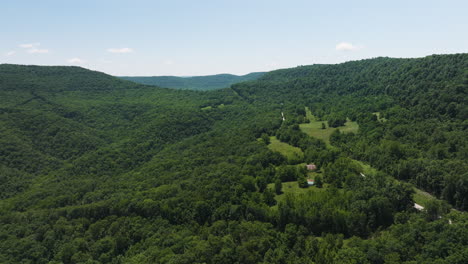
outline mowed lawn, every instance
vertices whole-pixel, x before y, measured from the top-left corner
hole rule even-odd
[[[426,207],[428,202],[432,200],[437,200],[437,198],[436,198],[430,194],[419,189],[418,188],[414,188],[415,192],[413,195],[413,198],[414,202],[425,207]]]
[[[278,204],[279,202],[284,200],[287,194],[291,194],[296,195],[305,194],[309,192],[324,192],[326,188],[325,184],[323,188],[318,188],[314,186],[310,186],[306,188],[300,188],[297,181],[294,181],[290,182],[283,182],[282,185],[282,194],[274,196]],[[273,182],[270,185],[269,183],[267,188],[274,190],[275,187]]]
[[[300,129],[305,133],[310,136],[320,139],[324,140],[328,144],[330,143],[329,139],[331,134],[337,129],[344,133],[351,133],[349,132],[357,133],[359,126],[357,123],[349,120],[345,123],[345,125],[340,127],[334,128],[328,126],[327,121],[318,121],[316,117],[312,115],[312,114],[308,108],[306,108],[306,116],[310,121],[310,123],[300,124]],[[325,124],[326,129],[322,129],[322,123]]]
[[[284,156],[289,160],[302,160],[304,155],[303,151],[299,148],[280,141],[274,136],[273,136],[271,137],[270,138],[270,143],[268,146],[269,149],[273,151],[278,152]]]

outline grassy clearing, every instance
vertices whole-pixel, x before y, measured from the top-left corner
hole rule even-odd
[[[316,120],[315,115],[314,117],[311,111],[308,107],[305,107],[306,117],[308,120],[313,121],[311,120]]]
[[[426,207],[427,202],[433,200],[437,200],[437,198],[428,193],[421,190],[415,187],[414,186],[415,193],[413,194],[413,198],[414,202],[425,207]],[[353,161],[355,162],[363,168],[363,172],[365,175],[370,174],[375,174],[378,170],[374,168],[369,165],[361,161],[355,160]],[[400,181],[396,179],[395,179],[394,178],[395,182]]]
[[[278,152],[284,156],[289,160],[302,160],[304,155],[303,151],[299,148],[290,145],[286,143],[279,141],[275,136],[271,136],[273,137],[270,137],[270,143],[268,146],[269,149],[273,151]]]
[[[361,161],[355,160],[353,160],[355,163],[362,167],[363,171],[361,172],[365,174],[365,175],[370,174],[375,174],[377,171],[378,170],[372,167],[368,164]]]
[[[438,198],[436,198],[430,194],[421,190],[417,188],[414,188],[415,192],[414,196],[413,194],[413,199],[415,202],[416,203],[423,206],[424,207],[426,207],[428,202],[432,200],[436,200]]]
[[[300,124],[300,129],[305,133],[310,136],[320,139],[324,140],[328,145],[330,144],[329,140],[332,133],[337,129],[344,133],[351,133],[349,132],[357,133],[359,126],[357,123],[352,121],[348,119],[344,126],[339,127],[335,128],[329,127],[326,121],[321,121],[313,115],[307,106],[305,110],[306,112],[306,116],[310,123]],[[323,124],[325,125],[325,129],[322,129]]]
[[[381,117],[380,112],[374,112],[373,114],[377,116],[377,120],[380,122],[385,122],[388,120],[385,118]]]
[[[342,133],[347,133],[351,132],[356,133],[359,128],[358,122],[347,121],[344,126],[336,128],[330,128],[326,121],[319,121],[306,106],[306,116],[310,121],[310,123],[300,124],[300,128],[302,131],[310,136],[324,140],[330,148],[330,136],[334,130],[339,129]],[[283,183],[283,194],[279,195],[275,198],[278,202],[284,199],[286,193],[300,194],[309,191],[323,191],[325,188],[310,187],[305,189],[299,188],[297,182],[289,182],[287,183]],[[415,193],[413,197],[414,202],[423,206],[426,207],[427,203],[432,200],[436,200],[437,198],[428,193],[414,187]],[[378,171],[368,164],[358,160],[354,160],[358,165],[362,167],[362,173],[367,174],[374,174]],[[375,112],[372,114],[376,115],[379,122],[385,122],[388,120],[380,116],[380,112]],[[308,172],[308,178],[313,178],[320,173],[314,172]],[[326,128],[322,130],[322,123],[324,123]],[[270,188],[274,188],[273,184]]]
[[[221,109],[225,107],[225,105],[223,104],[219,104],[221,105],[213,106],[208,106],[200,108],[202,110],[209,110],[219,108]]]
[[[286,196],[286,194],[291,194],[296,195],[305,194],[309,192],[324,192],[326,188],[325,184],[323,188],[318,188],[314,186],[311,186],[307,188],[300,188],[298,185],[297,181],[292,181],[294,182],[283,182],[282,185],[282,189],[283,193],[275,196],[275,200],[279,203],[279,202],[284,200]],[[269,184],[268,183],[268,188],[274,190],[274,184],[273,183]]]
[[[337,129],[344,133],[351,133],[349,132],[357,133],[359,126],[357,122],[353,122],[349,120],[344,124],[346,125],[336,128],[329,127],[326,121],[320,121],[314,120],[309,119],[311,123],[300,124],[300,129],[305,133],[310,136],[320,139],[324,140],[328,144],[330,144],[330,135]],[[326,129],[322,129],[322,123],[325,124]]]

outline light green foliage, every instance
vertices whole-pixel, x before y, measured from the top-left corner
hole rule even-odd
[[[317,138],[323,140],[328,144],[330,143],[330,137],[333,132],[337,129],[344,133],[357,133],[359,129],[359,125],[355,122],[349,120],[343,125],[345,126],[341,126],[334,128],[330,127],[322,121],[317,118],[311,113],[309,108],[306,108],[307,116],[309,123],[300,124],[300,129],[309,136]],[[325,128],[322,127],[325,125]]]
[[[303,152],[300,148],[292,146],[286,143],[279,141],[275,136],[271,136],[273,137],[270,137],[270,143],[267,147],[272,150],[280,153],[287,158],[288,162],[292,164],[296,163],[301,162],[304,156]]]
[[[414,202],[424,207],[426,207],[428,203],[429,203],[432,201],[438,199],[436,198],[430,194],[421,190],[417,188],[414,188],[415,192],[413,196]]]
[[[323,188],[316,188],[315,186],[307,188],[303,188],[299,187],[297,181],[293,181],[295,182],[283,182],[282,185],[282,193],[278,195],[274,196],[277,202],[284,201],[284,200],[288,194],[291,195],[297,195],[304,194],[310,192],[321,192],[325,189]],[[267,188],[273,188],[275,184],[269,184]]]

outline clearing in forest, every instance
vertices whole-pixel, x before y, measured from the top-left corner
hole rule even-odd
[[[280,141],[274,136],[273,136],[271,137],[270,138],[270,143],[268,146],[269,149],[273,151],[278,152],[287,158],[289,162],[294,161],[300,161],[303,159],[304,155],[303,151],[299,148]]]
[[[376,115],[378,121],[381,122],[386,122],[387,120],[386,118],[382,117],[381,116],[380,112],[375,112],[372,114]]]
[[[432,200],[436,200],[438,199],[430,194],[415,187],[414,186],[415,193],[413,194],[413,198],[414,202],[425,207],[426,207],[428,202]],[[368,164],[361,161],[355,160],[353,160],[354,162],[360,166],[361,166],[363,175],[367,175],[372,174],[376,174],[377,170]],[[401,180],[395,179],[395,181],[399,181]]]
[[[414,187],[415,193],[413,194],[413,198],[414,202],[425,207],[426,207],[429,201],[433,200],[437,200],[437,198],[436,198],[430,194],[419,189],[415,187],[415,189]]]
[[[311,113],[310,109],[306,107],[306,116],[310,121],[310,123],[300,124],[300,129],[305,133],[310,136],[324,140],[329,146],[330,142],[329,140],[331,134],[337,129],[344,133],[351,133],[349,132],[357,133],[359,126],[356,122],[351,121],[348,119],[344,126],[336,127],[338,128],[329,127],[326,121],[320,121]],[[323,123],[325,125],[325,129],[321,128]]]
[[[284,200],[287,194],[297,195],[309,193],[307,192],[323,192],[327,189],[325,184],[323,188],[318,188],[315,186],[310,186],[306,188],[300,188],[297,181],[292,181],[290,182],[283,182],[282,185],[282,194],[278,195],[275,195],[275,199],[278,203]],[[272,191],[275,188],[274,183],[270,183],[267,188],[270,188]]]

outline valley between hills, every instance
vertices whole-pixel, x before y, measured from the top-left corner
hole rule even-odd
[[[466,263],[468,254],[468,53],[406,59],[382,57],[330,65],[320,64],[238,76],[226,74],[209,76],[177,77],[117,77],[79,67],[0,64],[0,263],[244,263],[326,264],[331,263]]]

